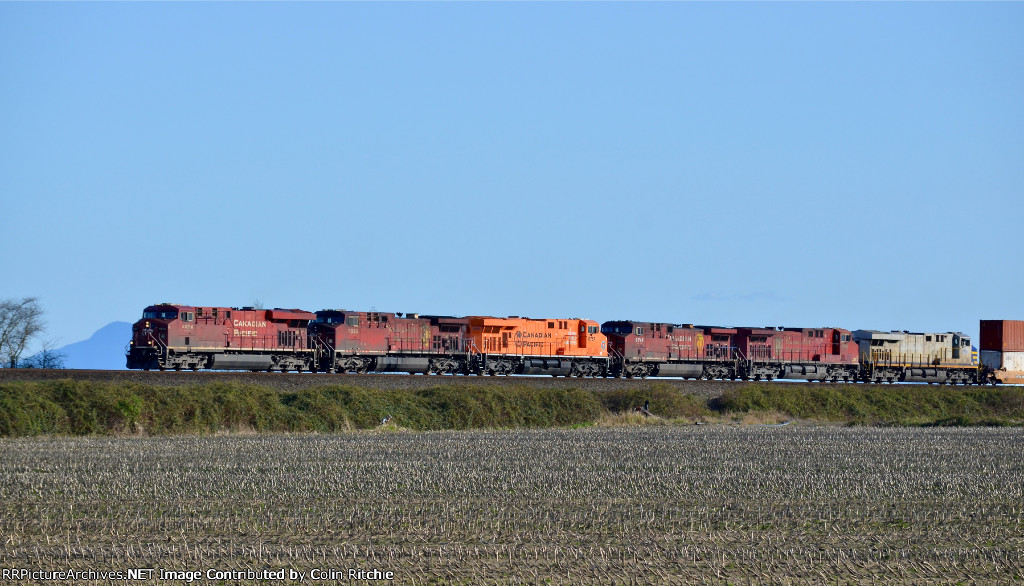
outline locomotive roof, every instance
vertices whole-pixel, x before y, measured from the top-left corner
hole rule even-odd
[[[855,330],[852,332],[856,335],[869,336],[876,339],[900,339],[905,336],[910,335],[918,336],[923,335],[957,335],[963,337],[969,337],[960,332],[946,331],[948,332],[917,332],[893,330],[891,331],[867,330]]]

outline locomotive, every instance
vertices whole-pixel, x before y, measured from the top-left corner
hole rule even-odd
[[[602,323],[590,320],[476,316],[462,317],[360,311],[238,308],[186,306],[166,303],[146,307],[142,319],[135,323],[126,359],[128,369],[202,369],[344,373],[388,372],[465,375],[535,375],[642,378],[653,377],[746,380],[798,379],[829,382],[920,382],[958,384],[996,382],[990,367],[980,365],[969,338],[960,332],[931,333],[889,332],[835,328],[743,327],[734,328],[621,320]]]
[[[234,308],[181,306],[167,303],[146,307],[141,320],[132,325],[132,337],[127,354],[127,369],[189,369],[311,371],[315,369],[315,355],[309,344],[308,327],[316,314],[296,309],[258,309],[251,307]]]

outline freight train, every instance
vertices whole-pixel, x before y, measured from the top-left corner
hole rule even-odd
[[[900,331],[849,330],[833,327],[811,328],[740,328],[629,321],[598,322],[584,319],[536,319],[513,316],[505,318],[482,316],[460,317],[361,311],[237,308],[188,306],[166,303],[147,307],[134,326],[126,357],[128,369],[191,370],[203,369],[343,373],[387,372],[465,375],[536,375],[639,378],[654,377],[744,380],[798,379],[829,382],[915,382],[969,384],[1024,381],[1013,369],[1022,361],[1007,347],[1006,336],[1000,337],[997,349],[993,327],[1024,322],[982,321],[982,360],[980,364],[969,337],[959,332],[919,333]],[[1008,340],[1015,342],[1012,326]]]

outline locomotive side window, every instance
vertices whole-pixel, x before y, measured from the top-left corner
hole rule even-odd
[[[350,326],[358,326],[359,324],[358,316],[349,316],[347,320],[347,325]]]

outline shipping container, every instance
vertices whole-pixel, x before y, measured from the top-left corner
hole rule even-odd
[[[1002,352],[990,350],[981,350],[981,361],[984,366],[991,369],[996,379],[1002,383],[1019,384],[1024,384],[1024,352]]]
[[[980,350],[1006,352],[1024,352],[1024,321],[1018,320],[980,320]]]

